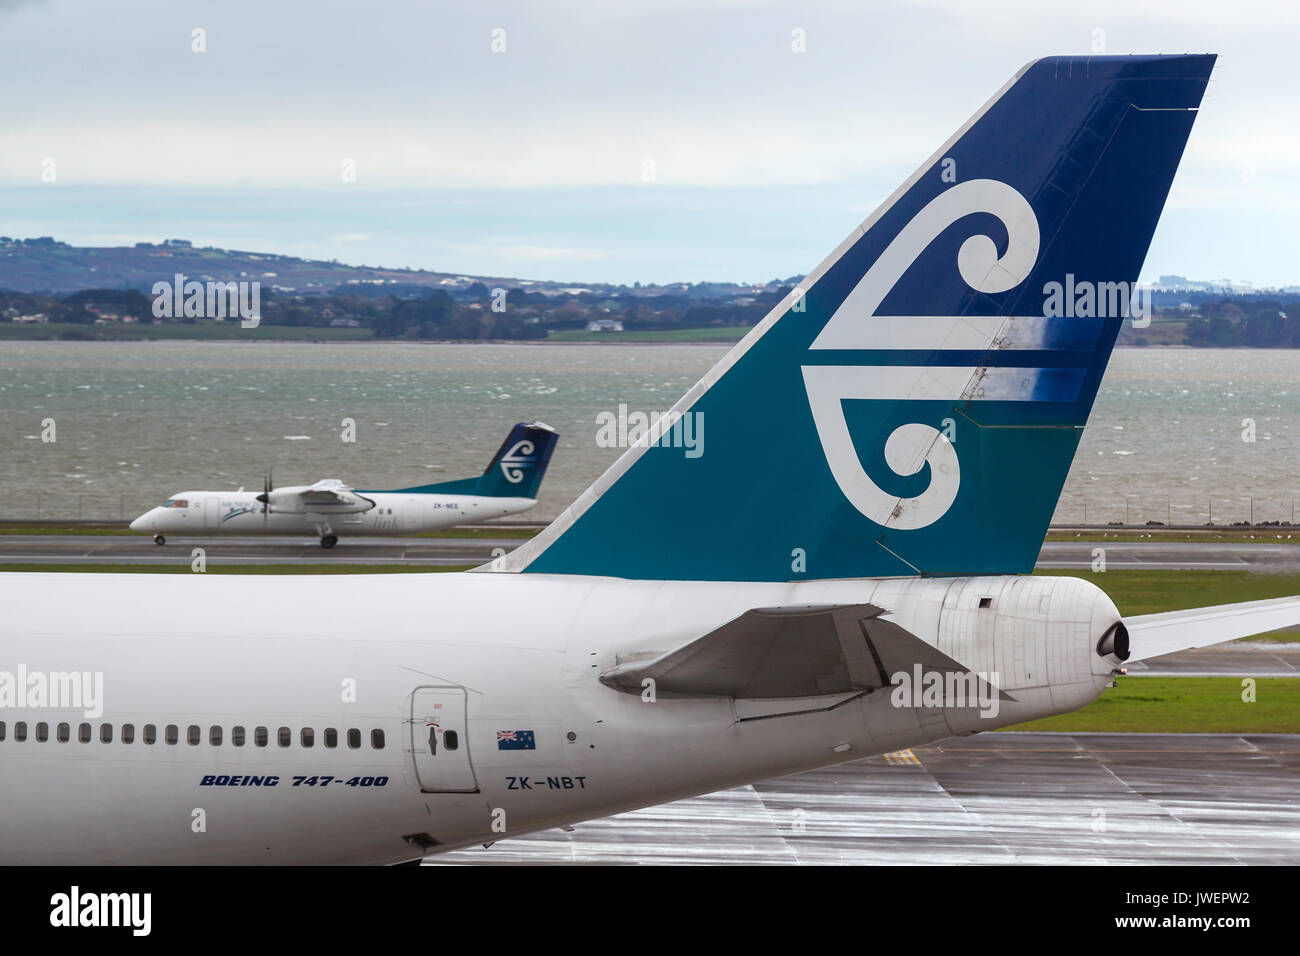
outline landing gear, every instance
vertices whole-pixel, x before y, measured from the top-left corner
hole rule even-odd
[[[337,543],[338,539],[337,536],[331,533],[332,534],[327,534],[322,537],[320,543],[322,548],[329,549],[333,547]]]
[[[160,534],[156,534],[154,537],[154,541],[156,545],[161,546],[165,544],[165,539],[164,535]]]

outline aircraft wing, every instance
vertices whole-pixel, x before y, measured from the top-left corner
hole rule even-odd
[[[336,479],[326,479],[317,482],[303,490],[298,497],[304,506],[340,506],[355,503],[355,497],[350,494],[351,489],[340,481]]]
[[[1300,625],[1300,597],[1289,597],[1127,617],[1123,620],[1129,634],[1130,661],[1142,660],[1184,650],[1230,641],[1281,628]]]
[[[374,507],[374,501],[356,493],[348,486],[336,479],[326,479],[309,486],[298,486],[284,487],[263,493],[257,500],[269,502],[273,511],[280,513],[316,513],[339,514],[362,512]]]

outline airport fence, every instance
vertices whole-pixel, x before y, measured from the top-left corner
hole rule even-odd
[[[1164,496],[1129,495],[1098,497],[1067,496],[1058,503],[1052,523],[1057,526],[1092,525],[1154,526],[1295,525],[1300,513],[1297,509],[1298,496],[1209,495],[1199,498]]]

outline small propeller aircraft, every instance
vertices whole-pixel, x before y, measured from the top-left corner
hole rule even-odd
[[[418,533],[520,513],[532,508],[559,434],[553,428],[540,422],[517,423],[485,471],[479,477],[392,490],[356,490],[336,478],[323,479],[313,484],[275,488],[269,472],[261,493],[246,491],[192,491],[178,493],[131,522],[130,530],[151,533],[157,545],[165,545],[167,534],[194,536],[266,534],[270,535],[317,534],[324,549],[334,547],[340,535],[392,535]]]

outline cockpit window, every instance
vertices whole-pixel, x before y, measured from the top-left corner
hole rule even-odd
[[[161,507],[168,508],[181,508],[183,509],[188,507],[188,499],[179,499],[173,498],[165,501]]]

